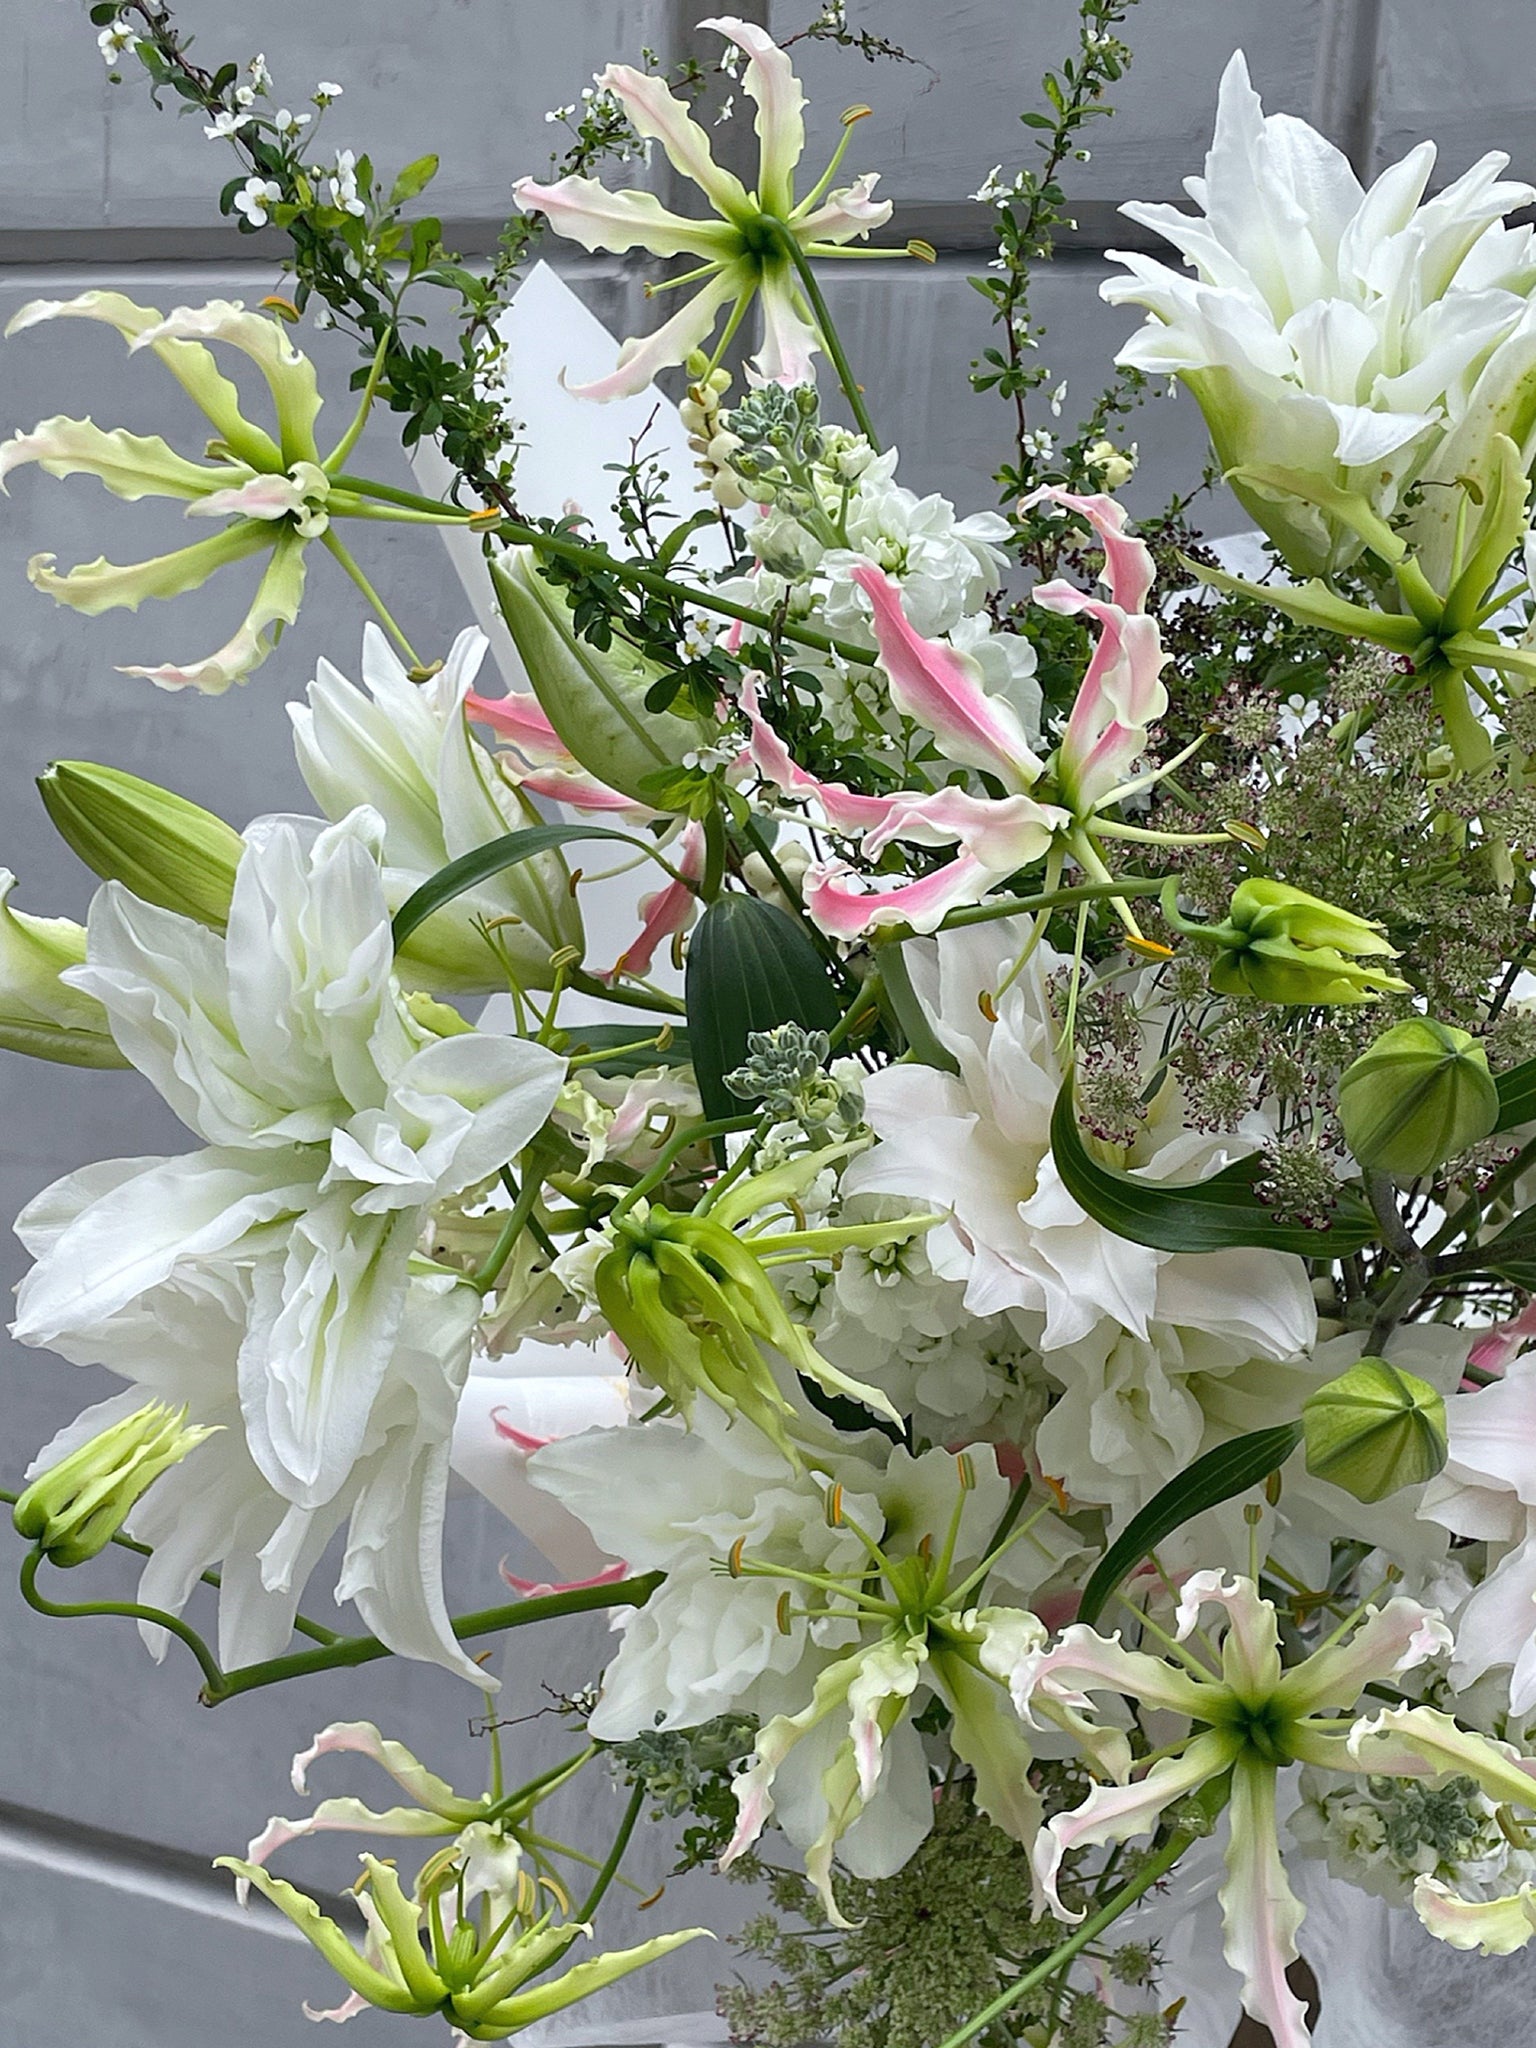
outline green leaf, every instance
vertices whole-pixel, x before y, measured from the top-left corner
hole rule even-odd
[[[1111,1597],[1128,1576],[1165,1539],[1190,1519],[1255,1487],[1283,1465],[1302,1441],[1302,1425],[1298,1420],[1245,1435],[1211,1449],[1169,1482],[1136,1514],[1101,1559],[1085,1587],[1077,1619],[1091,1626],[1096,1623]]]
[[[418,195],[435,177],[439,167],[439,156],[434,153],[428,153],[408,164],[397,174],[391,192],[391,205],[397,205]]]
[[[1498,1077],[1499,1115],[1494,1131],[1504,1131],[1536,1118],[1536,1060],[1530,1060],[1514,1067]]]
[[[1264,1169],[1260,1154],[1237,1160],[1207,1181],[1184,1185],[1154,1182],[1101,1165],[1088,1152],[1078,1128],[1073,1099],[1073,1079],[1070,1069],[1056,1100],[1051,1129],[1052,1152],[1064,1186],[1095,1221],[1129,1241],[1170,1252],[1206,1252],[1237,1248],[1259,1248],[1330,1260],[1376,1241],[1379,1226],[1364,1204],[1346,1189],[1331,1222],[1322,1229],[1282,1221],[1258,1199],[1253,1185]]]
[[[687,957],[685,1003],[694,1068],[707,1118],[737,1114],[743,1105],[725,1088],[723,1076],[747,1059],[747,1035],[793,1021],[809,1029],[831,1029],[841,1016],[837,996],[824,964],[801,923],[789,913],[747,894],[724,894],[708,907],[693,934]]]
[[[445,866],[427,880],[403,903],[391,922],[397,951],[417,928],[444,905],[496,875],[532,857],[578,839],[614,839],[636,848],[645,844],[626,833],[590,825],[543,825],[520,829],[476,849]]]

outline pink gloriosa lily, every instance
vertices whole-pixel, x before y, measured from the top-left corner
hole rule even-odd
[[[543,213],[555,231],[589,249],[622,253],[641,247],[659,257],[693,256],[697,266],[658,288],[697,283],[700,288],[650,336],[625,341],[613,374],[572,390],[603,402],[643,391],[660,369],[681,364],[707,341],[723,308],[729,308],[720,347],[735,332],[755,295],[762,308],[763,346],[755,362],[762,381],[793,385],[813,381],[812,354],[824,344],[797,275],[794,251],[803,259],[853,254],[844,245],[887,223],[892,206],[873,200],[874,173],[835,191],[829,189],[849,133],[812,191],[796,203],[793,174],[804,147],[803,92],[789,60],[762,28],[732,16],[702,21],[746,53],[743,87],[755,103],[760,165],[755,192],[715,161],[707,133],[661,79],[624,65],[609,65],[596,83],[618,101],[642,138],[660,143],[674,169],[700,189],[716,218],[696,219],[669,212],[651,192],[610,191],[593,179],[570,175],[549,186],[524,177],[513,187],[519,206]]]
[[[1041,1711],[1091,1716],[1093,1693],[1125,1696],[1190,1722],[1190,1732],[1144,1767],[1124,1761],[1078,1808],[1052,1817],[1040,1834],[1035,1853],[1036,1873],[1051,1906],[1067,1919],[1056,1890],[1065,1854],[1076,1848],[1115,1844],[1152,1831],[1171,1805],[1230,1774],[1230,1833],[1222,1898],[1227,1960],[1242,1978],[1244,2009],[1269,2029],[1278,2048],[1309,2048],[1304,2008],[1285,1980],[1302,1914],[1281,1862],[1275,1813],[1278,1771],[1296,1761],[1333,1771],[1419,1778],[1469,1775],[1491,1799],[1536,1811],[1536,1764],[1426,1708],[1394,1708],[1372,1719],[1357,1719],[1353,1711],[1365,1686],[1390,1680],[1452,1647],[1451,1633],[1435,1611],[1403,1597],[1361,1610],[1307,1658],[1286,1670],[1281,1664],[1277,1614],[1250,1579],[1203,1570],[1187,1580],[1177,1604],[1177,1646],[1194,1637],[1211,1648],[1199,1617],[1212,1604],[1226,1613],[1218,1660],[1180,1648],[1177,1662],[1130,1649],[1082,1624],[1070,1626],[1050,1648],[1025,1648],[1009,1676],[1014,1703],[1029,1722]],[[1424,1879],[1414,1901],[1427,1928],[1459,1946],[1517,1947],[1536,1929],[1527,1895],[1475,1905]]]
[[[1096,881],[1108,874],[1094,844],[1096,814],[1123,793],[1154,722],[1168,707],[1160,675],[1166,662],[1156,618],[1145,609],[1154,571],[1149,550],[1126,530],[1126,514],[1114,500],[1048,487],[1036,495],[1084,518],[1104,546],[1107,601],[1056,580],[1036,589],[1035,601],[1058,612],[1086,614],[1098,623],[1099,637],[1061,743],[1047,764],[1036,755],[1011,704],[985,690],[974,662],[957,648],[918,635],[905,615],[899,586],[871,563],[853,572],[870,601],[879,660],[897,710],[933,734],[945,759],[986,774],[1004,786],[1003,797],[978,795],[958,786],[872,797],[817,779],[801,768],[762,717],[750,683],[741,697],[749,734],[747,758],[760,776],[791,798],[813,804],[828,831],[859,842],[861,854],[873,861],[892,842],[957,849],[950,862],[911,882],[862,875],[844,858],[824,860],[807,871],[804,896],[809,914],[829,935],[850,942],[885,924],[931,933],[953,909],[978,903],[1008,877],[1043,860],[1071,857]],[[1127,909],[1117,905],[1133,937],[1140,937]]]

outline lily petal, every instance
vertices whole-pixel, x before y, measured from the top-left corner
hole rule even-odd
[[[1536,1812],[1536,1761],[1521,1756],[1510,1747],[1460,1727],[1451,1717],[1430,1707],[1390,1707],[1373,1719],[1356,1721],[1348,1737],[1348,1750],[1361,1770],[1377,1774],[1416,1777],[1437,1777],[1450,1774],[1470,1776],[1490,1798]]]
[[[701,20],[699,27],[715,29],[749,56],[741,82],[756,105],[755,131],[759,141],[758,200],[764,209],[786,219],[793,206],[793,173],[805,146],[803,111],[806,99],[790,59],[762,27],[733,16]]]
[[[702,880],[706,862],[705,828],[701,821],[689,820],[680,835],[675,862],[679,878],[640,898],[641,931],[608,970],[599,973],[598,979],[611,984],[622,976],[641,978],[649,974],[657,947],[665,940],[686,931],[693,920],[700,900],[691,884]]]
[[[1467,1900],[1433,1877],[1420,1875],[1415,1884],[1411,1900],[1419,1919],[1429,1933],[1459,1950],[1479,1949],[1483,1955],[1507,1955],[1522,1949],[1536,1932],[1536,1885],[1528,1883],[1511,1895],[1484,1901]]]
[[[638,246],[661,258],[688,254],[717,259],[729,253],[729,234],[719,223],[693,220],[668,211],[652,193],[632,190],[610,191],[597,180],[571,175],[548,186],[528,177],[518,180],[512,189],[518,205],[526,211],[542,211],[556,232],[589,250],[625,253]]]
[[[1084,1711],[1091,1709],[1090,1692],[1131,1695],[1146,1705],[1203,1720],[1220,1691],[1215,1682],[1205,1683],[1185,1674],[1164,1659],[1122,1647],[1118,1633],[1106,1639],[1086,1624],[1076,1623],[1065,1629],[1056,1644],[1027,1652],[1007,1675],[1014,1703],[1021,1716],[1035,1725],[1032,1707],[1037,1698]]]
[[[802,884],[805,907],[816,924],[831,937],[851,942],[882,926],[903,924],[924,935],[935,931],[951,909],[983,901],[997,877],[978,859],[964,854],[917,881],[887,886],[883,879],[862,877],[845,861],[818,862],[806,871]]]
[[[1226,1854],[1227,1878],[1221,1890],[1226,1961],[1243,1977],[1243,2008],[1270,2031],[1276,2048],[1308,2048],[1311,2040],[1303,2004],[1291,1990],[1284,1971],[1298,1953],[1294,1939],[1305,1913],[1289,1885],[1280,1855],[1276,1811],[1276,1770],[1253,1756],[1244,1756],[1236,1763],[1230,1807],[1230,1838]]]
[[[383,1736],[375,1724],[363,1721],[331,1723],[317,1734],[308,1747],[294,1755],[290,1775],[293,1791],[302,1796],[308,1795],[308,1771],[320,1757],[338,1754],[359,1754],[372,1760],[421,1806],[437,1817],[462,1826],[473,1820],[480,1811],[482,1802],[460,1799],[449,1784],[430,1771],[405,1745]]]
[[[1276,1693],[1288,1710],[1310,1715],[1326,1707],[1353,1707],[1366,1683],[1391,1678],[1453,1648],[1454,1638],[1437,1610],[1400,1596],[1368,1614],[1343,1643],[1323,1648],[1286,1673]]]
[[[680,310],[648,336],[627,338],[620,349],[617,367],[608,376],[583,385],[567,386],[574,395],[602,402],[644,392],[659,370],[681,364],[694,349],[700,348],[713,330],[720,308],[749,289],[750,278],[729,264],[715,277],[705,282]]]
[[[229,479],[230,470],[206,468],[181,457],[160,436],[138,436],[121,429],[104,431],[89,421],[59,415],[41,422],[28,433],[15,436],[0,445],[0,489],[12,470],[32,461],[57,479],[84,472],[96,476],[111,493],[129,502],[151,495],[199,499]]]
[[[996,774],[1013,789],[1028,789],[1043,771],[1012,708],[983,689],[974,663],[944,643],[922,639],[906,619],[899,587],[874,564],[861,564],[852,575],[871,601],[880,663],[890,682],[892,697],[900,709],[932,731],[949,759]]]
[[[715,162],[707,131],[694,119],[687,103],[670,91],[662,77],[641,72],[628,65],[610,64],[596,81],[599,90],[610,92],[622,103],[632,125],[642,137],[659,142],[674,170],[700,188],[716,211],[728,217],[748,211],[747,193],[738,177]]]
[[[271,530],[256,522],[246,522],[165,555],[126,565],[111,564],[103,557],[60,574],[54,569],[55,555],[39,552],[28,561],[27,575],[34,588],[91,617],[113,608],[135,610],[146,597],[169,599],[201,585],[218,569],[272,544]]]
[[[1240,1575],[1226,1582],[1219,1570],[1196,1572],[1183,1584],[1177,1608],[1177,1638],[1183,1642],[1198,1628],[1200,1609],[1210,1603],[1225,1608],[1229,1623],[1222,1645],[1223,1677],[1240,1700],[1256,1704],[1272,1696],[1281,1681],[1277,1617],[1272,1604],[1262,1598],[1252,1580]]]
[[[168,344],[217,340],[237,348],[256,364],[269,388],[277,417],[283,467],[300,460],[320,461],[313,431],[321,404],[313,363],[294,346],[277,317],[248,311],[240,301],[214,300],[199,308],[179,307],[158,323],[142,330],[130,341],[130,353],[150,347],[160,354]]]
[[[273,628],[292,623],[298,615],[305,579],[302,537],[293,529],[279,531],[270,561],[240,628],[225,645],[206,657],[187,665],[167,664],[156,667],[134,665],[120,666],[118,673],[146,678],[168,691],[192,687],[208,695],[222,694],[232,683],[241,682],[267,659],[277,641]],[[270,528],[255,520],[216,538],[225,539],[249,532],[270,537]]]

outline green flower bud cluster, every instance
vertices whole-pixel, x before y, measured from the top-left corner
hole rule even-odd
[[[29,1484],[14,1507],[12,1520],[19,1534],[39,1547],[57,1567],[73,1567],[93,1559],[120,1531],[132,1507],[157,1478],[217,1431],[212,1428],[186,1425],[186,1409],[173,1410],[162,1403],[150,1403],[75,1449]]]
[[[824,1132],[831,1126],[852,1127],[863,1114],[860,1094],[826,1070],[832,1054],[828,1034],[791,1022],[764,1032],[748,1033],[748,1061],[722,1078],[732,1094],[745,1101],[761,1100],[766,1110],[780,1120],[798,1122],[810,1133]]]
[[[1491,1133],[1499,1117],[1499,1097],[1483,1048],[1465,1031],[1425,1018],[1412,1018],[1385,1031],[1345,1071],[1339,1083],[1338,1110],[1346,1141],[1360,1165],[1406,1183],[1430,1173]]]
[[[1409,985],[1378,963],[1399,957],[1380,926],[1285,883],[1251,876],[1235,888],[1225,922],[1206,926],[1186,920],[1177,910],[1177,882],[1170,882],[1162,893],[1162,913],[1174,929],[1218,949],[1208,977],[1214,992],[1286,1005],[1352,1005],[1378,1000],[1382,995],[1406,992]]]
[[[1306,1468],[1312,1475],[1342,1488],[1357,1499],[1371,1504],[1405,1487],[1422,1484],[1441,1470],[1447,1459],[1447,1419],[1444,1398],[1430,1383],[1380,1358],[1367,1357],[1310,1396],[1302,1410]]]

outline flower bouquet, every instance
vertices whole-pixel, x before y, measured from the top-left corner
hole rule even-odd
[[[0,479],[30,466],[180,503],[205,536],[152,561],[29,566],[36,588],[87,614],[173,597],[251,557],[256,594],[215,653],[125,672],[166,689],[271,688],[310,573],[327,554],[372,608],[360,669],[283,678],[313,814],[233,823],[106,763],[56,762],[40,781],[50,820],[101,883],[84,928],[0,901],[0,1045],[56,1065],[137,1068],[188,1129],[181,1152],[88,1165],[28,1203],[15,1335],[124,1382],[38,1451],[14,1511],[24,1596],[45,1614],[132,1616],[152,1653],[190,1652],[207,1702],[387,1656],[429,1660],[490,1691],[483,1653],[511,1631],[530,1659],[562,1618],[607,1610],[617,1642],[574,1699],[567,1760],[532,1775],[491,1716],[485,1790],[458,1790],[366,1718],[322,1729],[292,1778],[341,1753],[388,1773],[402,1804],[331,1795],[220,1861],[296,1923],[341,1979],[332,2020],[375,2007],[499,2041],[560,2013],[706,1930],[609,1947],[603,1924],[637,1826],[676,1834],[678,1859],[760,1887],[719,2001],[732,2040],[861,2048],[1154,2048],[1187,2035],[1168,1931],[1184,1919],[1280,2048],[1307,2042],[1296,1867],[1388,1897],[1455,1948],[1510,1953],[1536,1923],[1536,1004],[1536,670],[1529,481],[1536,440],[1536,246],[1504,216],[1536,199],[1492,154],[1427,200],[1428,143],[1363,190],[1342,154],[1227,68],[1196,208],[1129,207],[1184,263],[1128,253],[1104,295],[1146,314],[1075,436],[1037,350],[1029,277],[1066,217],[1063,182],[1128,63],[1127,0],[1083,0],[1077,49],[1045,82],[1036,161],[983,187],[999,254],[976,281],[997,326],[972,382],[1000,399],[999,512],[910,492],[827,307],[825,265],[933,256],[889,242],[875,173],[845,174],[861,114],[813,177],[794,60],[758,26],[719,17],[714,65],[609,69],[563,110],[570,147],[519,201],[489,272],[457,261],[418,202],[436,170],[318,149],[341,86],[282,109],[265,62],[203,69],[160,0],[91,7],[108,67],[139,67],[239,158],[223,211],[292,238],[284,294],[161,312],[105,290],[26,306],[11,331],[85,318],[156,358],[210,422],[203,454],[61,414],[0,446]],[[500,320],[521,265],[543,234],[681,264],[678,308],[577,393],[595,409],[672,377],[696,469],[683,477],[616,435],[604,529],[522,505]],[[483,633],[418,650],[342,537],[368,519],[453,538],[515,650],[511,688],[491,687]],[[1264,537],[1246,565],[1200,541],[1196,492],[1134,525],[1115,495],[1135,468],[1130,415],[1167,378],[1205,414],[1213,467]],[[570,1577],[450,1614],[441,1549],[451,1467],[484,1484]],[[371,1837],[347,1924],[295,1885],[304,1837],[341,1828]],[[358,465],[385,417],[447,468],[441,493],[377,483]],[[561,1805],[581,1772],[628,1788],[616,1836],[569,1842]],[[325,428],[304,326],[359,356],[351,421]],[[76,1593],[110,1543],[145,1557],[134,1602]],[[631,925],[616,958],[585,937],[584,912],[622,900]],[[830,7],[803,35],[900,60]],[[633,181],[654,155],[699,199],[685,214]],[[299,1607],[335,1555],[342,1632]],[[423,302],[457,316],[454,348],[422,339]],[[204,1579],[218,1587],[216,1641],[195,1626]],[[725,160],[750,109],[752,164]],[[540,1378],[552,1345],[582,1369]]]

